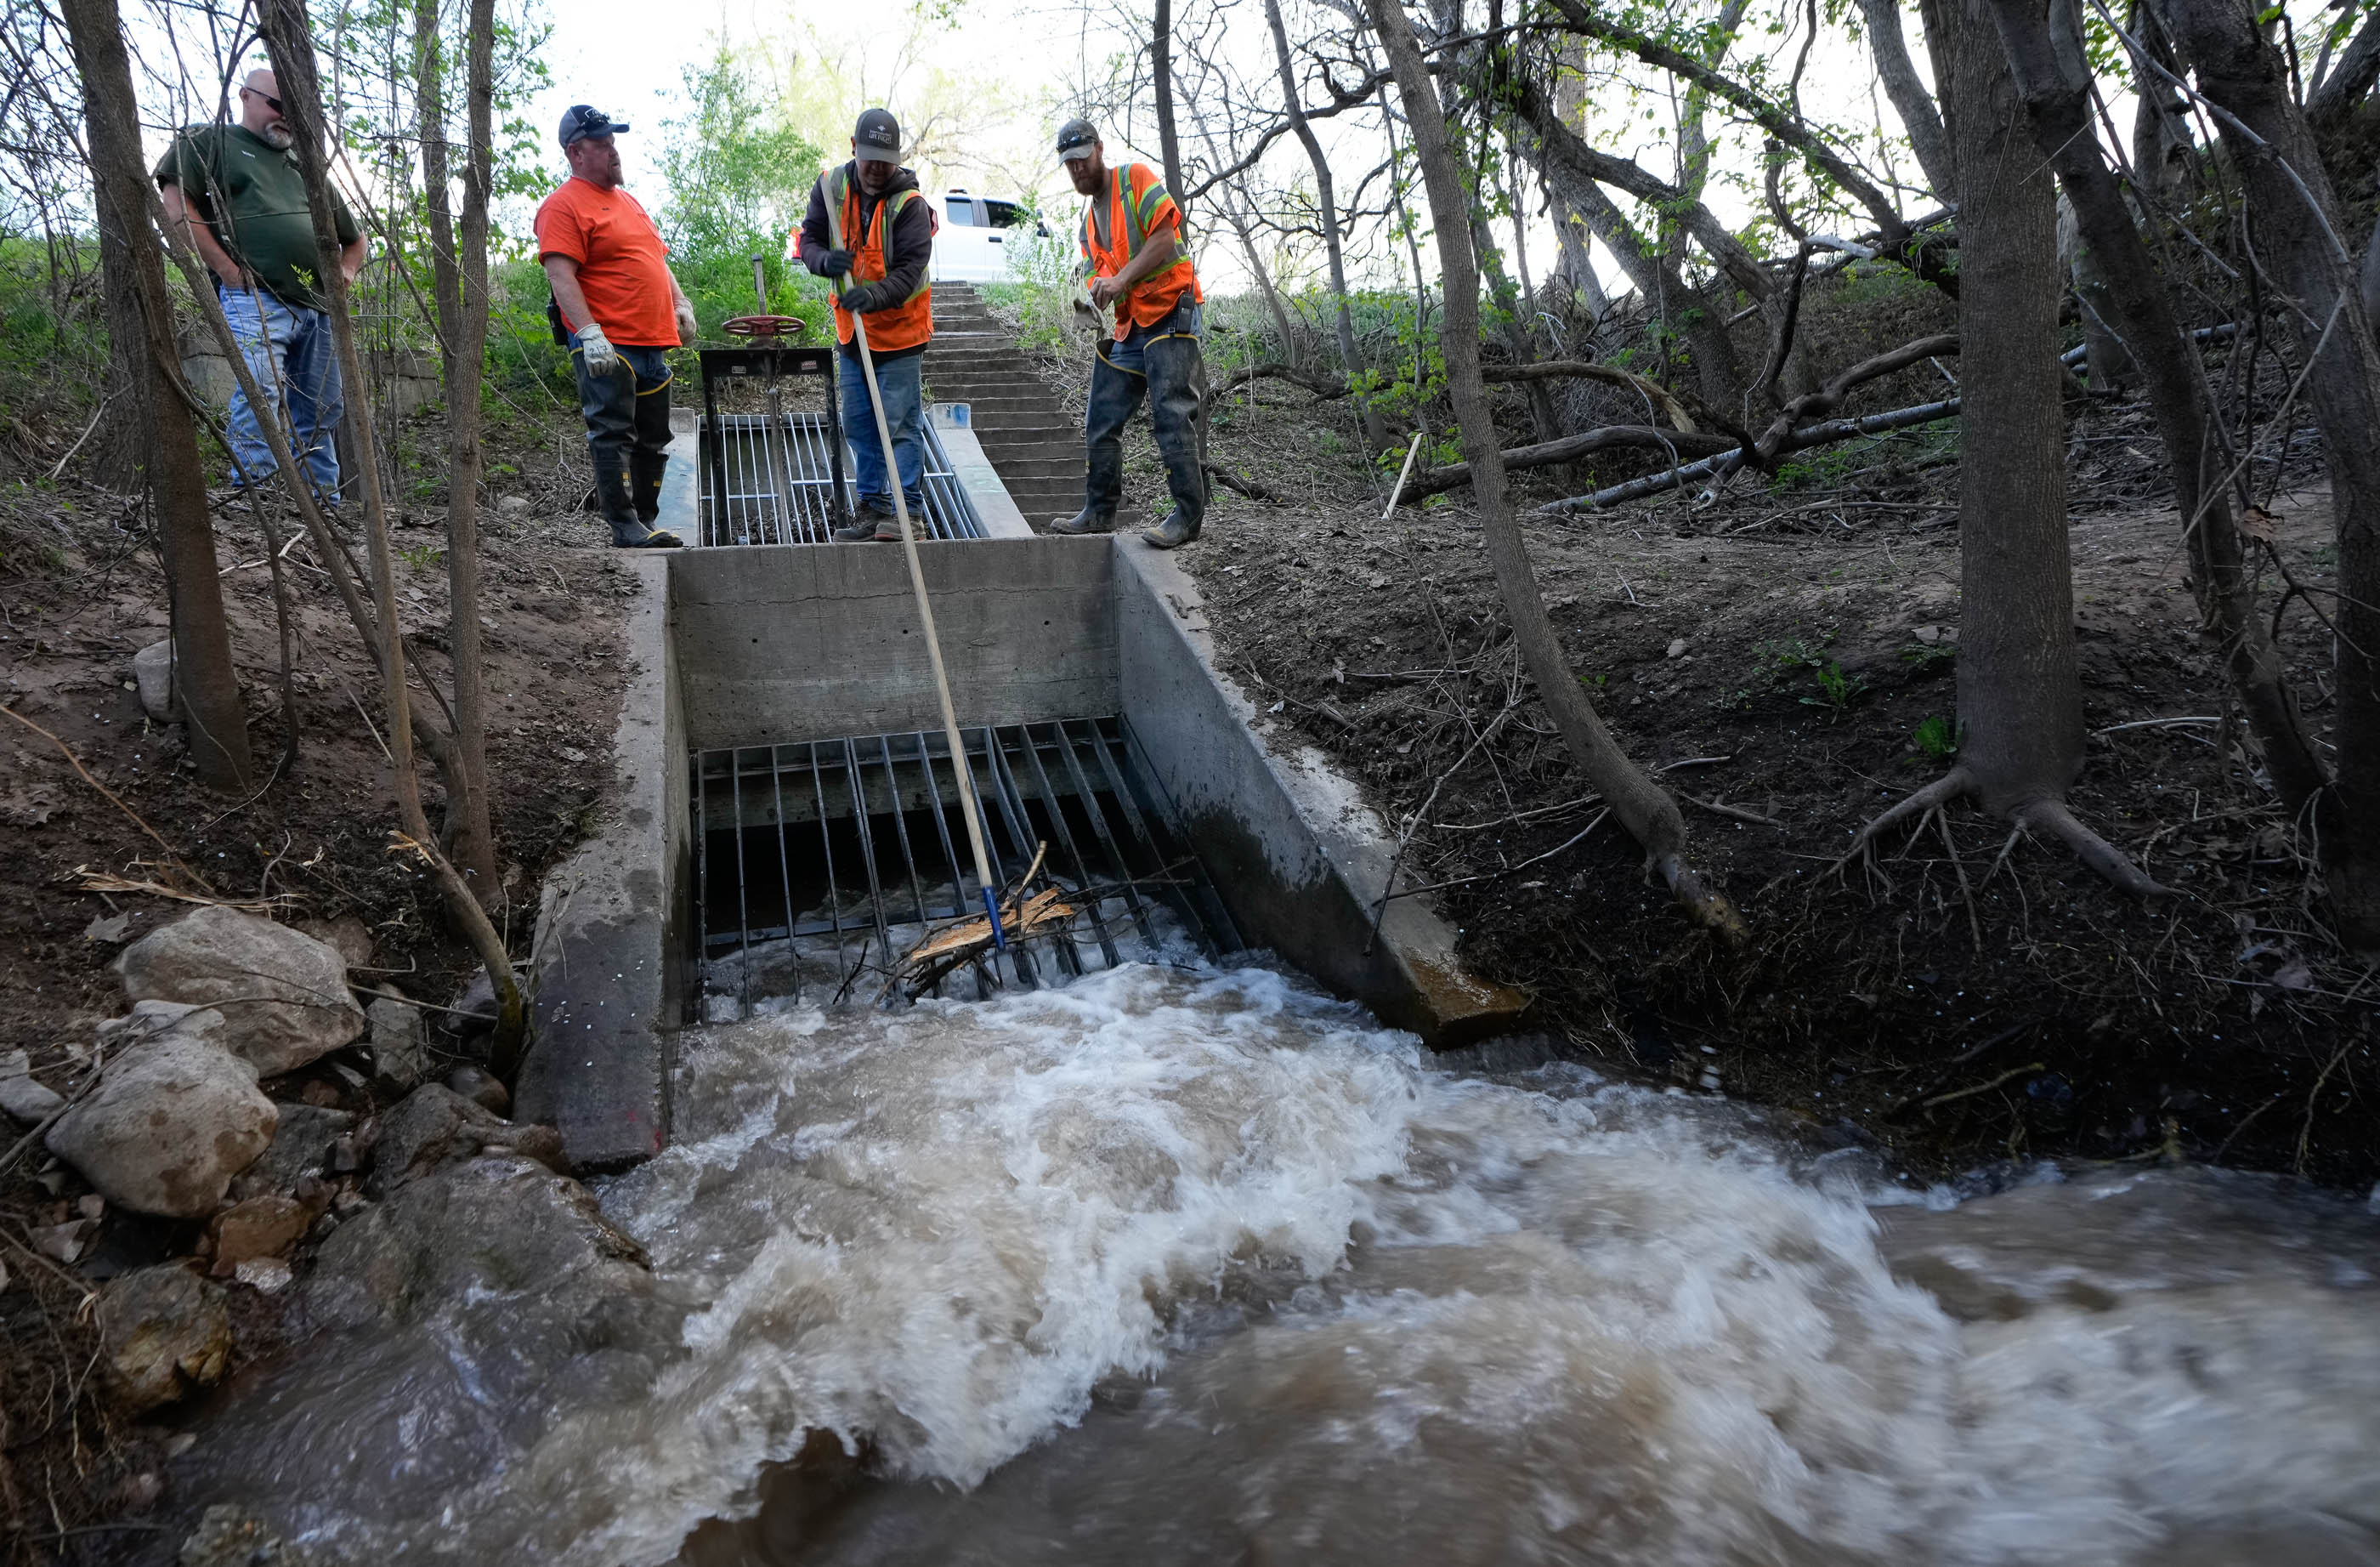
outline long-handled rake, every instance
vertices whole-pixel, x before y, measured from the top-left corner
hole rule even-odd
[[[885,470],[923,632],[953,767],[958,780],[961,811],[974,857],[992,947],[1005,952],[1008,942],[986,845],[981,800],[976,790],[956,718],[929,598],[923,577],[914,532],[863,317],[854,310],[851,317],[874,422],[881,446]],[[844,288],[840,278],[832,285],[839,300]],[[842,237],[838,232],[832,237],[840,248]]]

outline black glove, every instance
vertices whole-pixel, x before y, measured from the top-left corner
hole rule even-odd
[[[819,253],[816,259],[806,263],[812,274],[823,277],[835,277],[847,274],[853,263],[853,253],[847,249],[831,249]]]
[[[895,303],[884,283],[878,281],[844,287],[842,298],[845,310],[857,314],[871,313]]]

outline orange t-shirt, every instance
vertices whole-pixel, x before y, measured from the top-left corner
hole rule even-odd
[[[542,202],[534,219],[540,259],[557,254],[574,261],[589,310],[614,345],[643,347],[676,347],[681,341],[676,326],[666,249],[646,210],[622,188],[604,190],[575,176]],[[573,333],[587,323],[567,320]]]

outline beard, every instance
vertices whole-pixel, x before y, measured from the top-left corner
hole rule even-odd
[[[275,121],[269,124],[259,133],[262,139],[276,150],[286,150],[294,145],[294,133],[285,121]]]

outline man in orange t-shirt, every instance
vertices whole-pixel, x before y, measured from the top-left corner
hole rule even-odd
[[[613,136],[630,128],[586,105],[574,105],[563,118],[559,138],[573,177],[540,204],[534,221],[539,250],[571,349],[594,468],[597,497],[617,547],[677,547],[683,542],[674,532],[653,528],[670,440],[667,352],[696,334],[694,310],[667,268],[667,249],[642,206],[620,186],[622,168]]]

